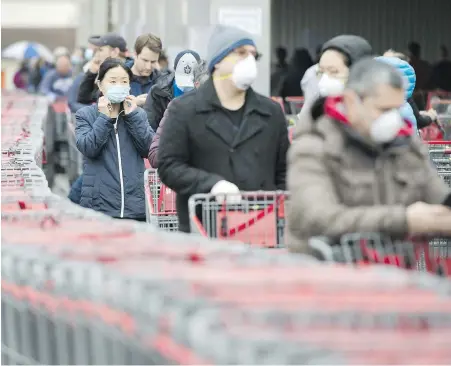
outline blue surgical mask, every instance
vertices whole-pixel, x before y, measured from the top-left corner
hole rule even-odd
[[[89,61],[90,60],[93,58],[94,53],[93,49],[88,48],[85,50],[84,57],[85,59]]]
[[[111,103],[113,104],[117,104],[122,103],[129,94],[130,90],[130,88],[128,85],[124,86],[109,86],[106,93],[106,96]]]

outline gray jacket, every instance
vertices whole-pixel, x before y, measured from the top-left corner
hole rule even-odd
[[[75,130],[77,147],[84,157],[84,171],[80,205],[118,218],[139,219],[145,218],[145,210],[143,176],[145,168],[143,158],[147,157],[151,141],[154,134],[147,121],[147,116],[143,109],[139,108],[127,115],[121,114],[118,119],[116,135],[114,124],[116,120],[109,118],[97,110],[97,104],[80,109],[76,114],[76,126]],[[118,145],[120,150],[118,155]]]

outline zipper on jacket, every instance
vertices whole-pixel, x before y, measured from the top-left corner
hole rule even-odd
[[[116,118],[116,121],[114,126],[116,139],[117,147],[118,164],[119,170],[120,183],[121,197],[121,203],[120,218],[124,218],[125,201],[124,184],[123,177],[122,164],[121,155],[120,142],[118,132],[118,121],[119,117],[122,112],[122,110]]]

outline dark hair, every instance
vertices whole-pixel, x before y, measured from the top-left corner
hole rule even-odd
[[[139,55],[145,47],[149,48],[151,51],[160,54],[162,50],[162,42],[160,38],[150,33],[148,34],[141,35],[136,39],[134,49],[135,47],[135,52]]]
[[[338,48],[334,47],[328,47],[327,49],[322,52],[321,57],[326,51],[331,50],[335,51],[339,53],[343,56],[343,61],[346,67],[350,68],[351,64],[352,64],[350,56],[342,50]]]
[[[410,51],[411,55],[417,58],[419,58],[421,53],[421,47],[419,43],[414,41],[413,41],[408,44],[408,50]]]
[[[279,60],[285,60],[287,57],[287,49],[284,47],[280,46],[276,48],[276,55]]]
[[[103,80],[107,72],[111,69],[119,67],[123,68],[127,73],[131,82],[133,75],[131,69],[125,65],[126,64],[119,59],[115,58],[110,58],[110,57],[106,59],[105,60],[100,66],[98,74],[98,80],[101,81]]]

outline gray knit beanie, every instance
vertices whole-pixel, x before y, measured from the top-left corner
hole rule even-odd
[[[251,34],[239,28],[229,26],[217,25],[213,31],[208,44],[207,51],[207,55],[208,69],[210,73],[214,70],[215,65],[220,62],[235,49],[245,45],[249,45],[256,46]]]

